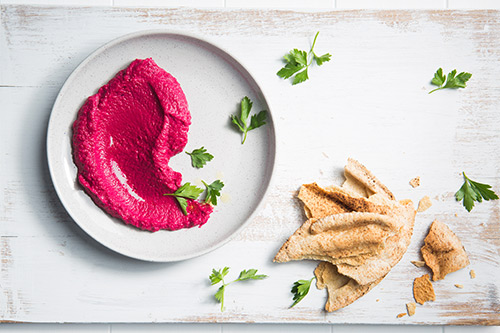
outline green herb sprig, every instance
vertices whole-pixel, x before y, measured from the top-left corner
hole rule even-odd
[[[223,182],[219,180],[216,180],[209,185],[203,181],[201,182],[205,185],[207,193],[205,199],[205,203],[210,203],[213,205],[217,205],[217,198],[218,196],[219,198],[221,189],[225,186]]]
[[[247,136],[247,133],[251,130],[253,130],[266,124],[267,112],[265,109],[256,114],[252,115],[249,124],[247,122],[253,103],[246,95],[241,101],[240,106],[240,116],[234,115],[230,115],[232,123],[243,133],[242,145],[244,144]]]
[[[163,195],[168,196],[174,196],[178,202],[182,211],[184,215],[187,215],[187,199],[196,200],[205,190],[197,187],[187,182],[180,187],[173,193],[167,193]],[[217,205],[217,197],[220,196],[220,192],[224,185],[220,180],[217,180],[208,185],[207,183],[202,180],[202,182],[205,186],[207,192],[204,203],[210,203],[213,205]]]
[[[472,74],[466,72],[462,72],[457,75],[456,69],[450,72],[447,76],[443,74],[442,68],[439,68],[434,75],[434,77],[431,81],[431,85],[432,84],[439,87],[429,92],[429,94],[438,90],[449,88],[451,89],[466,88],[466,82],[471,78]]]
[[[456,200],[459,201],[463,200],[463,205],[469,213],[474,207],[474,202],[482,202],[483,199],[487,201],[499,199],[498,195],[490,189],[491,185],[479,183],[472,180],[466,176],[465,172],[463,172],[464,182],[462,186],[455,194]]]
[[[211,161],[214,157],[214,156],[207,152],[203,145],[201,148],[197,149],[194,150],[190,153],[186,151],[186,154],[190,155],[191,159],[192,165],[195,168],[203,168],[203,166],[205,166],[207,162]]]
[[[293,295],[293,304],[289,307],[291,308],[293,307],[303,299],[308,293],[312,282],[317,277],[314,277],[309,280],[299,280],[295,282],[294,283],[291,292]]]
[[[174,193],[167,193],[163,195],[168,196],[174,196],[178,202],[185,216],[186,214],[187,216],[187,199],[197,199],[199,196],[204,190],[193,185],[192,185],[188,182],[179,187]]]
[[[257,276],[257,269],[253,269],[245,270],[241,271],[238,278],[230,282],[225,283],[224,279],[226,275],[227,275],[229,271],[229,267],[225,267],[222,269],[216,270],[212,268],[212,273],[209,277],[212,286],[221,282],[222,284],[217,291],[214,296],[217,301],[221,304],[221,312],[224,311],[224,295],[226,287],[232,283],[240,281],[255,280],[261,280],[267,277],[267,275],[261,274]]]
[[[303,82],[309,79],[308,70],[313,61],[319,66],[323,65],[322,64],[331,60],[331,54],[327,53],[318,57],[314,52],[314,48],[319,31],[315,35],[310,51],[308,52],[296,49],[291,50],[289,53],[284,56],[284,60],[286,61],[286,65],[277,72],[277,75],[282,78],[287,79],[295,75],[291,85],[294,85]]]

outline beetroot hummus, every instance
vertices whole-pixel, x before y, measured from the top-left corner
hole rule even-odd
[[[181,87],[174,77],[156,65],[152,59],[134,60],[127,68],[121,71],[94,95],[88,98],[80,110],[77,118],[73,125],[73,149],[75,163],[78,168],[78,181],[97,204],[110,214],[141,229],[152,231],[163,229],[174,230],[206,224],[213,207],[188,198],[187,215],[183,214],[175,198],[163,194],[175,192],[182,182],[182,175],[168,167],[169,159],[183,150],[187,142],[187,134],[191,120],[186,99]]]

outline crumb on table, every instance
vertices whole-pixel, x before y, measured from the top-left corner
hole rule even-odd
[[[418,187],[419,185],[420,187],[420,177],[418,176],[413,178],[409,181],[409,184],[414,188]]]
[[[422,212],[428,209],[432,206],[432,204],[431,200],[429,196],[424,196],[420,201],[418,205],[417,212]]]
[[[418,261],[411,261],[412,264],[417,267],[421,267],[425,266],[425,262],[420,260]]]

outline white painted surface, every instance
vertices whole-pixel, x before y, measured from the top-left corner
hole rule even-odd
[[[257,9],[262,8],[291,8],[305,10],[303,9],[311,10],[326,9],[330,9],[334,7],[334,0],[310,0],[306,2],[302,1],[276,0],[255,0],[251,1],[239,0],[225,0],[225,7],[234,8],[253,8]]]
[[[500,7],[500,3],[499,1],[491,0],[448,0],[448,8],[453,9],[499,9]]]
[[[407,0],[403,1],[395,0],[379,0],[375,1],[369,0],[336,0],[336,7],[340,9],[441,9],[445,7],[445,0]]]
[[[48,5],[57,6],[62,5],[85,6],[113,6],[113,0],[87,0],[83,1],[79,0],[0,0],[0,4],[16,4],[23,5],[21,4],[40,5]]]
[[[224,0],[202,0],[204,1],[196,0],[145,0],[141,1],[131,0],[113,0],[113,5],[116,6],[146,7],[151,7],[155,6],[158,7],[180,7],[178,6],[191,7],[201,8],[208,7],[224,7]]]
[[[240,331],[276,332],[294,330],[310,330],[310,326],[296,325],[237,325],[229,324],[201,326],[196,324],[192,325],[119,325],[115,324],[109,325],[4,325],[0,329],[4,332],[31,332],[46,331],[69,332],[79,331],[100,332],[107,331],[111,332],[150,331],[197,331],[205,332],[222,331],[226,332],[233,329]],[[4,189],[2,196],[13,196],[18,203],[25,203],[30,200],[29,191],[41,191],[51,184],[43,183],[39,184],[38,179],[31,179],[27,189],[19,183],[17,178],[3,176],[9,179],[9,187]],[[34,108],[49,108],[57,91],[51,88],[46,92],[40,93],[40,89],[35,88],[27,89],[22,89],[31,91],[25,95],[26,103]],[[498,8],[498,1],[459,1],[449,0],[444,5],[454,9],[460,6],[468,8]],[[380,332],[389,330],[394,327],[380,326],[337,326],[331,326],[332,332],[341,332],[345,330],[352,332]],[[24,153],[21,158],[16,158],[17,167],[24,171],[30,168],[26,163],[37,163],[44,158],[41,152],[33,154]],[[11,128],[14,122],[9,122],[8,127],[4,122],[3,131],[4,147],[19,143],[16,134],[19,129]],[[40,118],[35,117],[32,121],[25,122],[21,130],[30,130],[33,136],[43,140],[43,132],[37,124],[38,120],[43,122],[44,115]],[[473,327],[469,328],[459,327],[445,327],[444,332],[462,332],[466,331],[495,332],[499,331],[498,327]],[[443,329],[439,327],[406,327],[403,329],[418,332],[432,332]],[[17,217],[24,218],[36,217],[36,209],[29,209],[23,213],[16,211]],[[6,162],[11,163],[13,159],[8,159],[10,151],[5,154],[6,158],[0,160],[0,168],[5,171]],[[374,8],[387,8],[387,1],[372,1]],[[2,102],[5,95],[16,95],[15,89],[3,89]],[[41,267],[47,266],[51,267],[51,260],[40,263]],[[301,1],[290,1],[290,6],[300,6]],[[12,212],[12,207],[4,207],[6,215]],[[67,226],[62,230],[71,230],[70,222],[62,224]],[[15,2],[15,0],[0,0],[2,4]],[[62,4],[72,4],[72,1],[60,1],[56,2]],[[55,4],[51,1],[40,1],[41,4]],[[47,191],[49,201],[56,201]],[[78,235],[74,239],[78,243],[77,237],[84,239],[84,235]],[[46,230],[50,233],[55,229],[50,228]],[[5,77],[2,69],[0,78]],[[9,121],[14,116],[9,113]],[[78,234],[78,230],[72,230],[70,234],[75,232]],[[409,8],[413,8],[414,4],[410,3]],[[69,232],[62,232],[63,237]],[[42,174],[46,175],[46,171],[42,170]],[[43,202],[37,207],[43,207]],[[83,243],[93,243],[87,240]],[[21,196],[19,189],[23,189]],[[91,247],[98,247],[94,243]],[[94,254],[101,255],[99,251]],[[338,5],[342,0],[337,0]],[[396,3],[397,8],[402,8]],[[64,216],[59,220],[65,220]],[[292,43],[294,48],[296,43]],[[3,117],[6,112],[2,112]],[[39,143],[41,148],[43,143]]]

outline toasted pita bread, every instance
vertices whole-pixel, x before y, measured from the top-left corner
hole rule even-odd
[[[326,311],[332,312],[350,304],[368,292],[379,282],[365,285],[360,285],[354,280],[339,273],[335,265],[325,262],[320,262],[314,272],[317,279],[316,285],[318,289],[322,289],[326,288],[328,292],[328,298],[325,307]]]
[[[428,274],[426,274],[414,280],[413,289],[414,297],[417,303],[422,305],[428,301],[435,301],[436,298],[433,287]]]
[[[425,262],[433,271],[433,281],[444,279],[447,274],[454,272],[469,265],[470,263],[466,252],[459,238],[442,222],[435,220],[432,224],[429,232],[424,241],[425,245],[420,249]]]
[[[328,261],[334,264],[344,263],[348,265],[359,265],[365,262],[369,257],[373,257],[381,252],[387,239],[397,233],[401,227],[399,221],[387,215],[372,213],[365,213],[354,212],[330,215],[319,219],[310,219],[303,224],[285,243],[274,259],[275,262],[284,262],[292,260],[312,259]]]
[[[317,259],[325,261],[319,264],[315,271],[318,289],[327,288],[329,297],[325,309],[329,311],[334,311],[351,303],[366,293],[382,280],[390,269],[399,261],[406,250],[412,234],[415,212],[411,201],[396,202],[393,195],[373,174],[357,161],[349,159],[344,171],[346,179],[341,188],[333,186],[322,188],[315,183],[302,185],[298,197],[303,202],[306,215],[309,219],[290,237],[277,254],[274,260],[279,262],[304,259]],[[337,251],[335,258],[325,253],[324,249],[332,245],[326,239],[340,232],[349,237],[343,245],[349,245],[349,249],[341,253]],[[376,246],[372,243],[363,242],[363,238],[375,230],[377,234],[369,237],[377,240]],[[322,237],[323,243],[318,236],[322,233],[326,234]]]
[[[344,169],[344,173],[346,180],[342,186],[345,189],[350,192],[363,196],[368,197],[374,194],[380,194],[391,200],[395,200],[394,196],[383,183],[378,180],[367,168],[356,160],[348,157],[348,162]]]
[[[407,201],[395,202],[390,214],[388,215],[399,220],[401,226],[397,233],[389,237],[385,240],[384,249],[376,256],[369,258],[361,265],[355,266],[344,264],[339,264],[338,269],[339,273],[346,275],[354,279],[362,285],[374,282],[387,274],[399,261],[409,246],[413,230],[415,211],[412,201]]]

